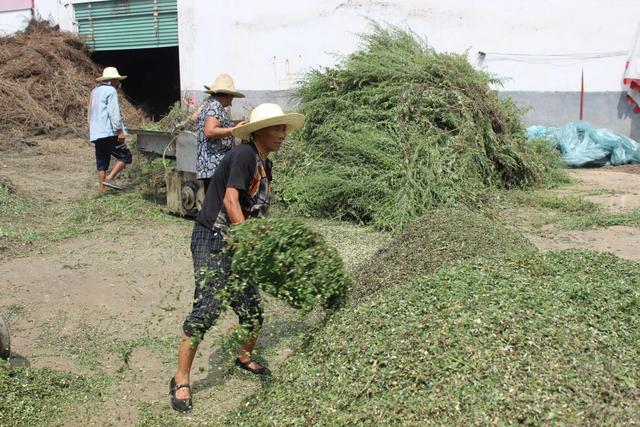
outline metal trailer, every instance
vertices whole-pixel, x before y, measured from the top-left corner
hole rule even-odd
[[[137,135],[137,148],[140,153],[163,155],[163,157],[176,160],[176,167],[168,168],[165,172],[165,178],[167,190],[167,208],[172,213],[184,216],[195,216],[201,208],[204,197],[204,188],[202,182],[196,178],[197,137],[193,132],[183,131],[174,133],[136,129],[129,129],[130,133]]]

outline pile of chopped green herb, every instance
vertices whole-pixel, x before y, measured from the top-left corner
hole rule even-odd
[[[234,251],[228,289],[241,289],[249,283],[255,283],[265,292],[285,302],[295,308],[308,311],[317,303],[322,303],[327,308],[334,309],[343,304],[350,288],[350,280],[343,266],[343,262],[335,249],[328,245],[323,237],[299,222],[281,218],[249,220],[233,227],[228,240]]]
[[[492,259],[536,252],[535,247],[519,233],[514,233],[489,218],[483,213],[462,206],[457,208],[441,208],[432,210],[410,224],[387,246],[380,250],[358,269],[354,275],[353,295],[356,302],[365,299],[379,290],[410,281],[416,277],[431,273],[442,267],[459,262],[477,258]]]
[[[640,417],[640,270],[637,263],[611,255],[580,251],[564,251],[544,254],[531,254],[510,259],[466,262],[385,290],[366,302],[335,314],[323,329],[310,338],[308,345],[289,358],[271,382],[249,400],[226,422],[230,425],[516,425],[617,425],[634,424]]]
[[[279,201],[298,214],[319,217],[339,218],[362,223],[371,223],[380,228],[399,229],[435,206],[465,204],[478,207],[487,188],[523,188],[535,186],[557,178],[560,156],[547,144],[527,141],[519,112],[511,101],[500,99],[490,86],[499,83],[498,79],[472,67],[462,55],[437,53],[412,34],[397,29],[374,26],[372,34],[364,35],[362,49],[350,55],[337,67],[310,73],[302,83],[300,90],[301,112],[306,115],[305,126],[295,137],[296,141],[278,157],[281,174],[277,180]]]

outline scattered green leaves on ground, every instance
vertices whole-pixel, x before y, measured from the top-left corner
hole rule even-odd
[[[617,226],[640,226],[640,209],[618,212],[607,212],[597,203],[588,200],[580,196],[570,195],[561,195],[547,192],[511,191],[498,193],[496,198],[499,205],[532,208],[544,212],[549,212],[544,217],[542,222],[548,224],[556,224],[561,228],[569,230],[579,230]]]
[[[15,188],[10,180],[6,177],[0,176],[0,215],[19,215],[24,213],[28,208],[27,203],[20,198],[16,193]]]
[[[105,383],[103,378],[95,377],[91,378],[66,372],[61,372],[46,368],[10,367],[8,363],[0,361],[0,426],[25,426],[29,427],[66,424],[71,420],[63,415],[77,412],[78,407],[100,400]]]
[[[625,212],[606,212],[601,209],[598,210],[581,215],[572,215],[564,214],[556,216],[554,220],[561,227],[567,229],[582,229],[603,228],[615,226],[640,226],[640,208]]]

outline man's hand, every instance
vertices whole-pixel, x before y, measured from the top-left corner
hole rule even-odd
[[[123,130],[119,130],[117,135],[117,139],[119,143],[125,143],[126,137],[126,136]]]

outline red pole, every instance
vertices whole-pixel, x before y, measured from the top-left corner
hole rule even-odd
[[[580,103],[580,107],[579,120],[581,121],[583,120],[584,104],[584,71],[582,68],[581,80],[581,84]]]

